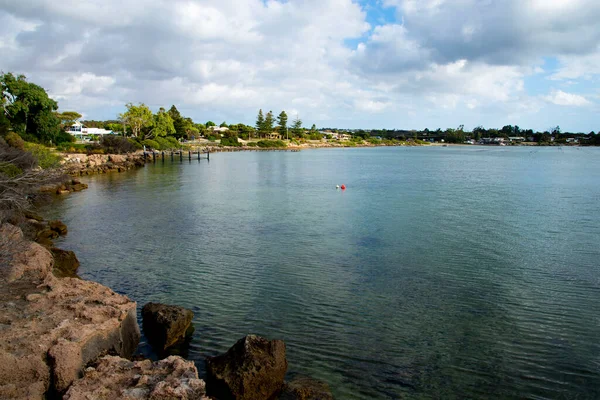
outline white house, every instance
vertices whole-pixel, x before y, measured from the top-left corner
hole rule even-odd
[[[90,128],[86,127],[78,121],[74,122],[67,130],[68,134],[69,133],[78,139],[84,141],[89,141],[92,136],[97,136],[112,135],[116,134],[113,131],[99,128]]]

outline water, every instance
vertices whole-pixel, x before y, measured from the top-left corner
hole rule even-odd
[[[102,283],[142,304],[153,301],[182,305],[194,310],[196,331],[187,356],[196,361],[202,375],[204,357],[224,352],[239,338],[249,333],[286,340],[290,374],[305,374],[328,382],[337,399],[508,398],[600,398],[600,148],[569,148],[431,147],[427,148],[322,149],[299,152],[251,152],[214,154],[211,160],[156,163],[134,172],[91,177],[89,190],[69,196],[55,203],[50,213],[67,223],[70,234],[57,245],[75,251],[82,263],[81,276]],[[347,184],[347,191],[335,190],[335,184]],[[140,352],[151,354],[143,339]]]

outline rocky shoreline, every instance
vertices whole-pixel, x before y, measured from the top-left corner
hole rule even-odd
[[[190,337],[193,330],[193,313],[180,307],[149,303],[143,308],[144,332],[163,359],[156,362],[148,360],[131,360],[140,341],[141,333],[136,316],[137,303],[101,284],[81,279],[76,274],[79,263],[74,253],[54,247],[52,240],[68,232],[66,225],[59,221],[46,221],[33,212],[14,214],[0,225],[0,399],[65,399],[72,400],[95,399],[238,399],[252,400],[269,399],[333,399],[327,384],[308,378],[300,378],[286,383],[287,363],[284,343],[279,340],[269,340],[253,335],[242,337],[227,353],[206,359],[206,382],[200,379],[195,364],[178,356],[169,356],[161,351]],[[97,169],[106,162],[90,167],[88,158],[84,167],[76,170]],[[70,186],[82,184],[71,180]]]

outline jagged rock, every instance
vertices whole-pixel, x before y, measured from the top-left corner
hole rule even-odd
[[[97,366],[86,369],[84,378],[77,381],[70,387],[63,399],[68,400],[111,399],[170,399],[209,400],[205,395],[205,384],[198,376],[197,370],[193,362],[174,356],[153,363],[149,360],[133,362],[119,357],[106,356],[100,359]]]
[[[80,263],[73,251],[59,249],[54,247],[50,249],[50,250],[54,259],[54,266],[53,273],[55,276],[60,278],[65,277],[77,277],[76,273]]]
[[[261,400],[273,398],[279,394],[284,384],[284,377],[288,366],[286,358],[285,343],[280,340],[269,340],[253,335],[249,335],[241,339],[224,354],[214,357],[206,357],[207,383],[208,394],[222,400],[232,399],[241,400]]]
[[[71,191],[75,192],[83,190],[88,188],[88,184],[78,183],[73,185],[70,188]]]
[[[166,305],[158,303],[147,303],[142,310],[143,327],[145,335],[152,346],[159,350],[164,350],[182,340],[186,337],[194,315],[192,311],[178,306]]]
[[[45,229],[37,233],[37,239],[54,239],[59,237],[59,233],[51,229]]]
[[[285,384],[283,392],[279,400],[334,400],[329,387],[326,383],[307,377],[298,377]]]
[[[62,221],[58,220],[53,220],[55,221],[50,221],[48,225],[51,230],[56,232],[60,235],[66,235],[68,231],[67,227]]]
[[[0,323],[3,327],[0,331],[0,398],[41,399],[64,392],[74,380],[82,376],[84,367],[98,357],[109,353],[128,357],[133,353],[139,341],[140,334],[136,319],[136,303],[97,283],[71,278],[57,278],[52,274],[53,260],[51,253],[39,244],[24,240],[20,229],[3,224],[0,228],[0,254],[3,258],[0,264]]]
[[[122,163],[126,161],[126,160],[125,156],[121,155],[117,155],[111,154],[110,156],[109,154],[108,160],[113,163]]]
[[[38,214],[32,211],[25,211],[24,213],[24,217],[28,219],[36,220],[36,221],[40,222],[44,220],[45,219]]]

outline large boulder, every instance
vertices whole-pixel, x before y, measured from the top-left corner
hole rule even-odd
[[[190,333],[191,323],[194,315],[192,311],[182,307],[157,303],[147,303],[142,309],[143,328],[146,336],[151,345],[156,348],[159,352],[168,348],[185,339]]]
[[[241,339],[224,354],[206,359],[207,385],[208,394],[221,400],[235,399],[240,400],[265,400],[274,398],[280,393],[283,386],[288,364],[286,358],[285,342],[278,340],[270,340],[254,335],[249,335]]]
[[[77,277],[76,273],[80,263],[73,251],[65,250],[54,247],[50,249],[54,259],[54,265],[53,274],[59,278],[66,277]]]
[[[174,356],[153,363],[149,360],[133,362],[119,357],[111,356],[106,356],[99,360],[98,366],[86,368],[84,377],[73,384],[62,399],[67,400],[114,399],[138,400],[149,399],[170,399],[209,400],[205,395],[205,384],[198,376],[197,370],[193,362]]]
[[[140,333],[136,318],[136,303],[100,284],[78,279],[66,278],[58,279],[52,273],[54,260],[50,252],[38,244],[25,240],[20,229],[4,223],[0,228],[0,399],[45,399],[62,394],[77,379],[81,377],[87,364],[105,354],[117,354],[123,357],[131,356],[139,343]]]
[[[286,383],[282,394],[279,400],[333,400],[333,396],[328,385],[324,382],[318,381],[308,377],[298,377],[287,383]]]

